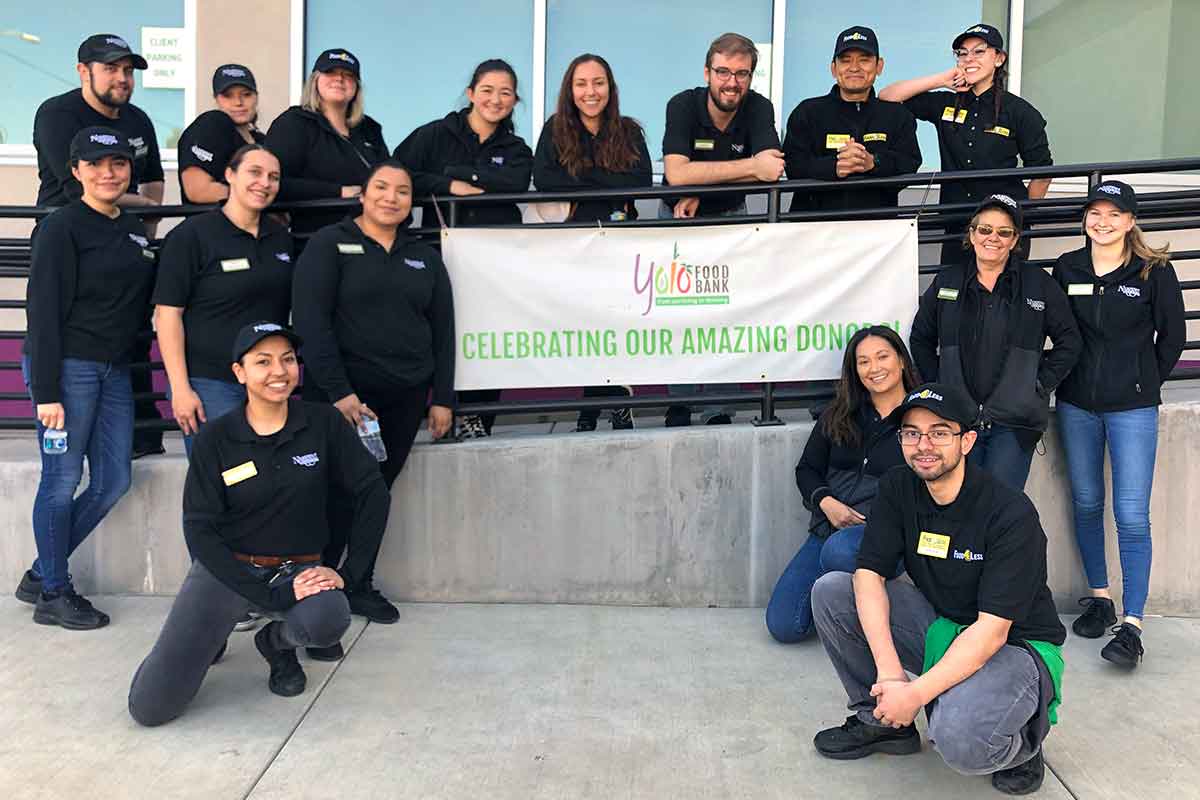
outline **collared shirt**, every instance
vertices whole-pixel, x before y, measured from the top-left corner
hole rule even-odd
[[[30,275],[27,287],[27,334],[23,351],[31,357],[31,391],[36,403],[61,402],[60,373],[62,359],[67,357],[104,362],[127,363],[137,335],[145,321],[155,273],[155,259],[141,221],[123,212],[113,219],[92,209],[78,199],[42,219],[33,232]]]
[[[351,551],[340,572],[355,579],[367,573],[375,553],[355,552],[354,541],[379,541],[388,516],[389,494],[377,464],[364,447],[350,424],[332,406],[289,400],[287,422],[277,433],[262,437],[249,426],[244,407],[207,423],[194,439],[183,496],[184,532],[190,552],[222,582],[261,608],[283,610],[296,603],[290,582],[274,592],[233,555],[295,556],[321,553],[329,540],[326,502],[330,486],[336,486],[354,497],[356,515],[350,535]]]
[[[230,116],[217,108],[200,114],[180,135],[177,146],[178,160],[178,173],[181,195],[185,204],[197,202],[187,196],[182,174],[189,168],[198,167],[219,183],[225,183],[225,170],[235,152],[247,143]],[[250,132],[255,143],[262,144],[266,135],[255,129]]]
[[[960,336],[962,369],[968,392],[979,403],[986,401],[992,394],[1003,372],[1011,322],[1011,311],[1015,283],[1010,260],[999,276],[993,289],[989,291],[980,282],[977,273],[966,282],[962,299],[963,309]]]
[[[164,177],[155,130],[148,116],[139,108],[131,103],[120,108],[119,116],[114,119],[98,113],[82,98],[82,89],[75,89],[44,101],[36,112],[32,137],[38,158],[38,172],[40,183],[37,199],[38,206],[60,206],[81,196],[81,188],[68,167],[71,140],[78,131],[90,126],[106,126],[117,130],[127,136],[134,151],[133,173],[128,193],[137,193],[140,184],[164,181]]]
[[[185,220],[169,234],[161,254],[159,272],[152,299],[155,305],[182,307],[188,375],[219,380],[234,381],[229,361],[234,338],[240,327],[260,319],[286,321],[290,314],[293,264],[293,242],[287,230],[264,214],[260,217],[258,238],[233,224],[223,211],[215,210]]]
[[[1046,121],[1036,108],[1019,96],[1006,91],[1002,94],[1000,117],[995,116],[995,87],[977,96],[972,92],[930,91],[911,97],[905,104],[916,118],[930,122],[937,127],[942,171],[980,170],[1016,167],[1018,154],[1024,167],[1048,166],[1053,163],[1045,130]],[[1018,178],[945,183],[941,191],[942,203],[963,202],[976,203],[992,193],[1007,194],[1019,200],[1028,196],[1025,184]]]
[[[718,162],[749,158],[764,150],[779,149],[780,145],[774,122],[774,107],[767,98],[749,88],[741,104],[724,130],[717,127],[713,121],[708,108],[709,87],[701,86],[678,93],[667,103],[663,147],[663,155],[681,155],[698,162]],[[744,204],[746,195],[742,193],[702,196],[696,216],[710,216],[726,212]]]

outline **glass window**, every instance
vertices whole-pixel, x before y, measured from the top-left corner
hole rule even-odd
[[[104,6],[101,14],[96,3],[67,0],[59,2],[7,3],[0,19],[0,96],[5,100],[0,106],[0,143],[31,145],[34,115],[41,103],[50,97],[80,87],[76,69],[78,45],[88,36],[97,33],[114,33],[126,39],[135,52],[141,52],[141,27],[182,27],[184,22],[183,0],[128,0]],[[146,112],[154,123],[160,147],[173,149],[184,124],[184,93],[182,89],[146,88],[138,71],[132,102]]]
[[[1105,162],[1195,155],[1200,149],[1200,106],[1195,102],[1194,59],[1191,50],[1200,31],[1200,4],[1191,0],[1142,0],[1134,4],[1124,0],[1026,0],[1021,94],[1043,112],[1047,120],[1051,150],[1057,163]]]
[[[465,90],[475,67],[486,58],[501,58],[509,62],[518,74],[518,93],[526,97],[532,89],[532,53],[533,19],[531,2],[494,3],[475,0],[454,3],[452,11],[444,4],[398,4],[391,0],[360,0],[348,14],[346,4],[329,0],[307,0],[306,11],[305,77],[317,55],[326,48],[345,47],[357,55],[362,63],[367,113],[382,125],[386,143],[393,149],[415,128],[466,106]],[[527,98],[517,105],[512,118],[519,136],[530,139],[530,105]],[[364,25],[364,20],[376,20],[376,26]]]
[[[830,13],[829,3],[816,0],[788,0],[783,121],[803,99],[828,93],[834,83],[829,70],[835,38],[839,32],[857,24],[867,25],[877,33],[885,66],[875,85],[877,91],[893,82],[948,69],[955,64],[950,51],[952,38],[980,20],[1007,32],[1007,0],[912,0],[902,3],[891,0],[865,0],[855,5],[853,12]],[[918,136],[923,158],[923,170],[937,170],[940,166],[936,132],[930,124],[918,123]]]
[[[733,3],[722,0],[695,0],[684,5],[670,0],[611,0],[601,3],[590,0],[549,0],[547,9],[546,116],[554,112],[563,75],[570,60],[587,51],[603,56],[611,65],[619,88],[622,114],[636,118],[644,127],[651,158],[661,161],[666,105],[672,96],[685,89],[703,85],[704,59],[711,41],[724,32],[732,31],[745,35],[757,43],[770,43],[772,28],[772,3],[768,0]],[[768,96],[770,82],[758,77],[751,88]],[[771,63],[765,51],[760,57],[759,72]]]

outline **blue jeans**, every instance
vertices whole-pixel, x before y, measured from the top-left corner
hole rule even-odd
[[[1095,414],[1059,400],[1057,412],[1072,494],[1075,532],[1089,586],[1096,589],[1109,587],[1104,545],[1104,519],[1105,486],[1103,472],[1106,443],[1111,455],[1114,512],[1122,573],[1124,615],[1142,619],[1148,591],[1152,554],[1149,506],[1156,455],[1158,407]]]
[[[779,578],[766,609],[766,624],[771,635],[779,642],[788,644],[797,642],[807,637],[812,632],[812,612],[810,598],[813,585],[825,573],[833,571],[854,572],[858,550],[861,544],[865,526],[858,525],[843,529],[826,538],[810,535]]]
[[[247,399],[245,387],[236,381],[227,381],[197,377],[189,377],[189,384],[199,397],[203,405],[206,418],[209,422],[245,405]],[[193,436],[185,435],[184,440],[185,451],[190,460]],[[201,428],[207,423],[200,423]],[[171,394],[168,388],[168,399]]]
[[[980,430],[977,441],[968,458],[1005,484],[1022,493],[1031,467],[1033,449],[1024,449],[1012,428],[993,423],[988,429]]]
[[[69,358],[62,360],[60,383],[69,451],[60,455],[41,454],[42,472],[34,502],[32,520],[38,555],[30,570],[43,579],[43,592],[54,592],[66,588],[70,581],[68,566],[69,557],[105,517],[130,487],[132,469],[131,454],[134,415],[130,373],[127,366]],[[85,456],[88,464],[89,480],[87,488],[76,498],[75,492],[81,482]],[[22,358],[22,368],[27,388],[30,381],[28,356]],[[39,447],[45,428],[38,422]]]

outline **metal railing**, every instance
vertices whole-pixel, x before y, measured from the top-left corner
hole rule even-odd
[[[962,234],[954,231],[969,219],[975,207],[973,203],[941,204],[921,203],[845,211],[783,211],[785,196],[795,192],[812,193],[862,188],[916,189],[925,200],[934,185],[981,180],[1086,177],[1090,187],[1109,176],[1135,173],[1148,174],[1200,170],[1200,157],[957,172],[933,172],[849,181],[797,180],[704,186],[656,186],[630,188],[434,197],[449,228],[458,226],[460,208],[476,204],[572,201],[618,197],[649,200],[736,193],[766,197],[766,212],[733,217],[678,219],[649,218],[606,223],[586,222],[542,223],[539,227],[557,229],[608,227],[683,227],[701,225],[916,218],[920,244],[935,244],[958,240]],[[758,406],[756,425],[782,424],[775,413],[778,403],[808,404],[831,398],[834,380],[790,384],[762,383],[755,390],[703,394],[504,401],[460,404],[459,414],[538,414],[611,408],[617,405],[633,408],[659,408],[670,405]],[[1139,226],[1146,231],[1200,230],[1200,193],[1200,188],[1139,195]],[[1083,196],[1023,201],[1026,238],[1079,237]],[[0,279],[28,278],[30,249],[28,239],[0,239]],[[182,205],[127,209],[129,213],[150,219],[184,217],[211,210],[214,206]],[[357,200],[332,199],[276,204],[272,210],[354,209]],[[0,205],[0,219],[40,219],[55,209]],[[33,429],[34,420],[22,417],[0,417],[0,429]],[[421,227],[410,229],[417,236],[435,238],[441,230],[423,218]],[[137,428],[177,429],[172,420],[139,420]],[[1176,368],[1166,380],[1200,378],[1200,369]],[[1200,259],[1200,250],[1172,252],[1175,261]],[[25,330],[0,330],[0,340],[22,340]],[[139,392],[134,400],[165,400],[164,392]],[[0,309],[25,309],[24,300],[0,300]],[[920,275],[931,275],[948,265],[938,263],[919,266]],[[29,400],[24,392],[0,392],[0,400]],[[160,362],[133,363],[134,370],[163,370]],[[20,362],[0,361],[0,371],[20,370]],[[1180,282],[1185,291],[1200,289],[1200,280]],[[1200,340],[1188,340],[1184,350],[1200,350]],[[1200,311],[1187,311],[1186,320],[1200,319]],[[1030,260],[1033,264],[1049,268],[1052,260]],[[414,198],[414,204],[428,202],[428,198]]]

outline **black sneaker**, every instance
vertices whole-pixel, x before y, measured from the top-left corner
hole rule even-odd
[[[708,425],[728,425],[732,423],[732,419],[728,414],[720,413],[722,414],[717,414],[710,418],[706,423]]]
[[[1131,623],[1123,623],[1113,629],[1114,636],[1104,647],[1101,652],[1101,657],[1116,665],[1130,669],[1137,667],[1139,662],[1142,658],[1144,651],[1141,639],[1141,630]]]
[[[106,626],[110,620],[107,615],[94,608],[92,604],[69,587],[51,595],[43,592],[39,596],[33,616],[34,623],[46,625],[57,625],[69,630],[91,630]]]
[[[490,435],[483,422],[481,417],[477,415],[470,415],[461,418],[458,433],[460,439],[469,439],[486,438]]]
[[[350,606],[351,613],[368,618],[370,621],[382,624],[391,624],[397,622],[399,618],[399,610],[392,604],[377,590],[368,583],[365,588],[358,590],[345,592]]]
[[[688,406],[673,405],[668,407],[665,417],[664,422],[665,427],[683,427],[691,425],[691,410]]]
[[[613,410],[610,414],[610,419],[613,430],[631,430],[635,428],[634,420],[632,416],[631,409],[626,407]]]
[[[21,579],[15,593],[16,599],[26,603],[36,605],[42,589],[42,580],[34,575],[30,570],[26,570]]]
[[[261,615],[253,611],[248,611],[236,622],[234,626],[235,631],[243,632],[253,630],[257,627],[261,619]]]
[[[814,745],[820,755],[837,760],[853,760],[878,752],[896,755],[906,755],[920,752],[921,741],[915,725],[911,724],[898,729],[889,727],[875,726],[864,723],[855,715],[850,715],[841,726],[820,731],[814,738]]]
[[[1042,786],[1045,771],[1042,753],[1040,749],[1033,757],[1021,765],[1008,769],[998,771],[992,774],[991,781],[994,788],[1003,793],[1013,795],[1023,795],[1035,792]]]
[[[341,660],[344,656],[344,651],[340,642],[328,647],[307,647],[306,652],[309,658],[317,661],[328,662],[335,662]]]
[[[577,421],[575,432],[594,432],[597,427],[597,418],[586,417],[580,416]]]
[[[1085,606],[1085,610],[1072,624],[1072,630],[1079,636],[1092,639],[1099,638],[1113,626],[1117,621],[1114,604],[1111,599],[1099,597],[1084,597],[1078,601],[1081,606]]]
[[[150,443],[146,444],[135,445],[131,453],[131,460],[137,460],[145,457],[165,454],[165,449],[161,443]]]
[[[270,642],[271,631],[279,622],[271,622],[256,633],[254,640],[257,649],[269,665],[270,671],[268,684],[271,692],[284,697],[296,696],[304,692],[306,685],[306,676],[299,662],[294,649],[281,650],[274,647]]]

